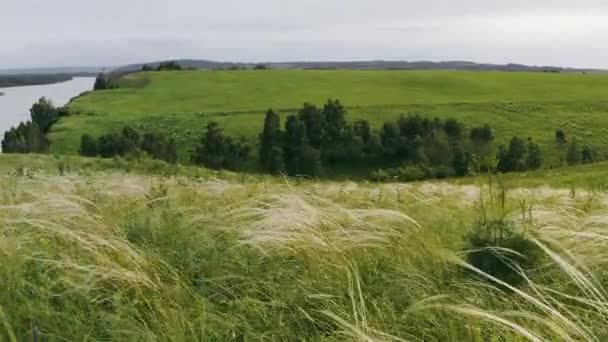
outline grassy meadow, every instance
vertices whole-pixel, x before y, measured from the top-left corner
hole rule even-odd
[[[531,136],[543,146],[547,166],[559,166],[565,152],[555,146],[554,132],[561,127],[569,137],[577,137],[598,150],[600,157],[605,158],[605,149],[608,144],[608,134],[603,120],[608,111],[608,101],[605,90],[608,86],[608,76],[600,74],[562,73],[517,73],[495,72],[431,71],[350,71],[269,70],[265,71],[204,71],[148,72],[128,75],[121,80],[121,88],[91,92],[74,100],[70,106],[71,116],[63,118],[54,126],[50,135],[53,153],[77,154],[80,136],[85,132],[96,136],[120,129],[125,125],[130,125],[142,131],[157,130],[169,133],[178,140],[181,162],[188,162],[188,151],[192,150],[206,123],[212,120],[217,121],[230,135],[246,137],[255,146],[263,124],[263,114],[270,107],[285,115],[292,113],[305,102],[321,105],[329,98],[337,98],[348,108],[350,120],[367,119],[377,130],[384,122],[397,119],[401,115],[412,113],[441,118],[452,117],[460,119],[470,125],[490,124],[495,129],[499,143],[507,141],[515,134],[525,138]]]
[[[604,285],[608,279],[608,208],[606,164],[598,164],[560,170],[510,175],[503,178],[474,177],[457,181],[381,184],[362,182],[321,181],[217,172],[183,166],[170,166],[161,162],[88,159],[73,157],[2,155],[0,163],[0,340],[21,341],[37,336],[48,341],[83,340],[258,341],[265,340],[364,341],[602,341],[608,334],[608,293]],[[465,262],[466,236],[481,218],[508,219],[543,252],[538,265],[523,272],[526,280],[515,288],[479,272]]]

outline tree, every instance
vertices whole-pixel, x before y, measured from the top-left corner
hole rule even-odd
[[[380,134],[380,139],[384,154],[388,157],[392,157],[396,156],[399,152],[401,147],[401,141],[400,128],[396,123],[392,122],[388,122],[383,124]]]
[[[576,165],[581,163],[582,161],[582,153],[578,142],[575,138],[570,144],[568,148],[566,156],[566,160],[569,165]]]
[[[486,124],[482,126],[472,128],[469,134],[469,138],[471,142],[470,148],[472,153],[474,154],[475,166],[476,170],[485,171],[489,170],[493,167],[494,159],[494,153],[493,142],[495,138],[494,132],[489,125]]]
[[[499,149],[498,156],[499,160],[498,165],[498,170],[502,172],[522,171],[526,169],[526,161],[525,159],[527,151],[527,147],[523,140],[518,137],[513,137],[510,142],[508,150],[503,145]]]
[[[305,103],[298,113],[298,119],[302,121],[306,126],[307,134],[309,141],[310,145],[317,149],[321,148],[322,143],[325,135],[325,130],[324,113],[315,106],[309,103]]]
[[[144,72],[151,71],[155,70],[152,67],[147,64],[145,64],[142,67],[142,71]]]
[[[527,152],[528,152],[526,160],[526,167],[530,170],[534,170],[538,169],[542,166],[543,158],[542,151],[539,144],[535,143],[530,139],[528,143]]]
[[[447,119],[444,124],[444,129],[450,140],[460,140],[463,134],[464,130],[464,125],[458,121],[454,119]]]
[[[57,108],[54,107],[50,100],[43,97],[31,107],[30,112],[31,117],[32,121],[37,125],[44,134],[48,133],[51,126],[57,121],[59,116]]]
[[[2,149],[4,153],[43,153],[47,151],[49,144],[44,134],[36,123],[31,121],[27,121],[19,124],[17,128],[12,128],[4,134],[4,138],[2,141]]]
[[[182,70],[182,69],[181,65],[174,61],[163,61],[165,62],[161,62],[157,68],[157,71],[177,71]]]
[[[209,168],[216,169],[221,169],[224,164],[226,151],[225,140],[223,133],[218,124],[214,122],[208,123],[201,139],[200,145],[197,148],[192,161],[199,165],[203,165]]]
[[[420,137],[424,136],[428,133],[425,127],[424,121],[421,116],[417,115],[407,115],[409,116],[404,116],[399,119],[398,124],[401,135],[408,138],[413,138],[415,135]]]
[[[323,116],[325,120],[325,141],[327,145],[331,145],[333,143],[342,139],[344,135],[347,126],[346,115],[346,111],[339,101],[340,100],[331,100],[330,98],[324,106],[323,111]]]
[[[81,137],[81,143],[79,153],[84,156],[91,157],[97,156],[98,153],[97,140],[90,135],[88,134],[83,134]]]
[[[456,176],[462,177],[467,175],[470,173],[470,169],[471,157],[469,153],[465,151],[463,147],[459,144],[455,144],[453,147],[452,155],[453,154],[452,164],[452,168]]]
[[[479,145],[483,145],[488,144],[493,141],[495,137],[493,131],[490,126],[486,124],[486,125],[479,127],[475,127],[471,129],[470,134],[470,139],[474,144]]]
[[[280,126],[280,118],[275,112],[270,109],[267,113],[265,119],[263,132],[260,135],[260,144],[259,157],[264,170],[271,173],[277,173],[283,171],[284,167],[283,154],[281,147],[282,145],[282,141]]]
[[[301,174],[316,177],[314,176],[319,176],[322,174],[323,170],[320,154],[320,152],[309,145],[306,145],[301,148],[299,159],[300,157],[300,168],[298,172]]]
[[[462,147],[458,141],[454,142],[452,137],[451,137],[442,130],[434,133],[422,139],[424,155],[430,166],[449,166],[452,162],[452,154],[457,149],[462,149]]]
[[[266,65],[262,64],[259,64],[255,65],[253,69],[256,70],[267,70],[270,68]]]
[[[216,122],[209,122],[200,140],[200,143],[192,156],[192,161],[199,165],[214,169],[227,169],[234,170],[238,169],[247,157],[250,150],[248,146],[242,141],[236,141],[229,137],[225,136],[219,126]]]
[[[355,136],[361,137],[361,138],[364,143],[368,143],[370,140],[372,136],[371,128],[369,122],[366,120],[357,120],[353,125],[353,132]]]
[[[306,125],[294,115],[287,116],[285,127],[285,133],[283,155],[284,155],[286,172],[291,175],[303,174],[311,176],[317,176],[321,174],[322,168],[319,151],[310,146],[306,129]]]
[[[101,90],[108,89],[108,80],[103,73],[99,73],[95,79],[95,84],[93,87],[94,90]]]

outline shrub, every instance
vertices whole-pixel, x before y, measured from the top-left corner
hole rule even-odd
[[[373,171],[370,176],[370,179],[375,182],[389,182],[393,180],[393,179],[390,173],[386,170],[382,169],[378,169],[378,170]]]
[[[430,169],[428,170],[417,164],[408,164],[410,165],[405,165],[399,168],[393,168],[384,170],[380,169],[371,173],[370,177],[373,181],[382,182],[388,182],[395,181],[406,182],[422,180],[429,177],[433,174],[433,170]],[[435,171],[439,173],[442,172],[439,167]]]
[[[89,157],[93,157],[97,155],[98,153],[97,140],[90,135],[86,134],[85,134],[81,136],[81,144],[80,149],[79,151],[81,155]]]
[[[431,175],[430,176],[434,178],[441,179],[447,178],[453,175],[454,171],[449,167],[445,165],[437,165],[439,166],[434,166],[430,167],[427,173]]]
[[[538,264],[542,252],[538,246],[528,239],[520,232],[516,230],[515,224],[511,221],[500,219],[498,220],[485,220],[476,223],[474,229],[467,237],[468,244],[467,257],[469,263],[473,266],[487,274],[496,278],[510,285],[515,286],[522,283],[524,279],[517,270],[517,265],[524,271],[530,269]]]
[[[479,127],[475,127],[471,129],[470,134],[470,139],[474,144],[479,145],[487,144],[493,141],[495,137],[493,131],[490,126],[486,124],[486,125]]]
[[[590,146],[586,145],[584,145],[582,150],[581,153],[581,159],[583,164],[593,163],[595,160],[595,152]]]
[[[557,129],[555,133],[555,135],[556,143],[561,146],[562,146],[567,142],[567,138],[565,132],[561,129]]]
[[[581,163],[582,161],[582,152],[580,148],[577,140],[573,140],[569,146],[567,151],[566,160],[569,165],[576,165]]]

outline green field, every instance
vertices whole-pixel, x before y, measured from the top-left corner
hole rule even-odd
[[[64,156],[0,155],[0,341],[32,341],[35,330],[42,341],[84,340],[131,341],[475,341],[603,341],[607,335],[608,291],[607,175],[605,163],[551,171],[507,175],[504,179],[468,178],[458,182],[423,182],[408,184],[375,184],[366,182],[316,181],[220,172],[147,160],[128,162],[121,159],[91,159]],[[510,219],[525,236],[544,248],[536,267],[525,270],[526,281],[513,288],[466,269],[467,236],[478,219]]]
[[[608,76],[599,74],[565,73],[456,72],[452,71],[319,71],[273,70],[269,71],[202,71],[156,72],[132,74],[122,79],[120,89],[96,91],[76,99],[70,105],[72,115],[62,119],[53,128],[51,135],[53,153],[77,153],[80,136],[84,133],[99,135],[131,125],[143,131],[155,129],[171,133],[181,146],[180,159],[187,162],[187,155],[208,120],[215,120],[231,135],[248,137],[254,144],[261,129],[265,110],[272,108],[284,114],[292,113],[306,101],[320,105],[329,98],[338,98],[347,107],[351,119],[366,118],[377,128],[385,121],[394,120],[403,114],[416,113],[433,117],[451,117],[460,118],[470,125],[490,124],[495,130],[499,141],[504,142],[514,135],[533,137],[544,146],[547,166],[557,166],[564,151],[558,151],[554,142],[554,131],[561,127],[570,137],[575,136],[597,149],[603,159],[608,142],[608,128],[605,124],[605,118],[608,113]]]

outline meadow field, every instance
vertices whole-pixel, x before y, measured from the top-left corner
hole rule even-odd
[[[0,339],[12,341],[31,340],[34,335],[47,341],[84,340],[250,341],[277,340],[344,341],[602,341],[607,335],[608,294],[605,287],[608,265],[608,227],[605,164],[497,177],[480,176],[457,181],[379,184],[364,182],[315,181],[214,171],[159,162],[24,155],[0,156]],[[524,281],[512,286],[467,264],[468,236],[480,220],[508,220],[541,254],[532,268],[517,269]]]
[[[181,162],[188,162],[188,151],[192,150],[206,123],[213,119],[230,135],[245,137],[255,146],[263,124],[263,114],[270,107],[284,115],[293,114],[305,101],[321,106],[329,98],[338,99],[347,107],[350,120],[367,119],[376,130],[385,122],[394,120],[404,114],[417,113],[423,116],[460,119],[471,126],[489,124],[496,130],[497,142],[505,142],[515,135],[525,138],[532,137],[543,146],[547,166],[560,166],[564,152],[556,147],[554,134],[556,129],[562,128],[570,138],[575,137],[594,148],[603,159],[608,145],[608,132],[603,122],[608,110],[608,101],[605,90],[608,85],[608,76],[601,74],[563,73],[532,73],[433,71],[266,70],[262,71],[192,71],[135,73],[122,78],[118,89],[91,92],[75,99],[70,105],[70,116],[63,118],[54,126],[50,135],[52,152],[60,154],[77,154],[81,135],[85,132],[96,136],[121,129],[128,124],[142,131],[157,130],[171,134],[178,141]]]

